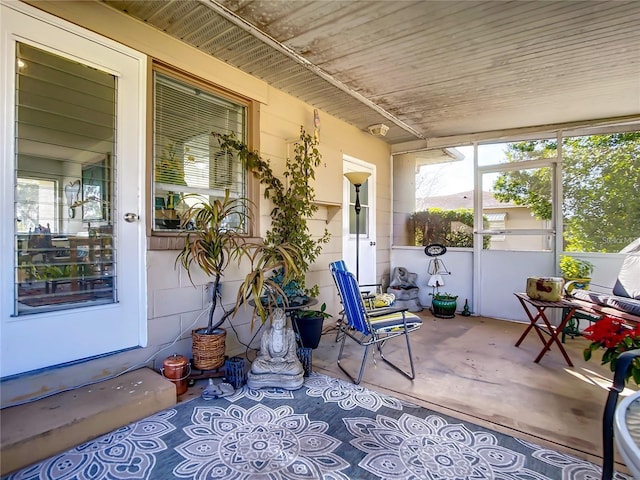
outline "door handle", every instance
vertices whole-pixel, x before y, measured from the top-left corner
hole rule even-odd
[[[137,214],[130,212],[124,214],[124,220],[129,223],[131,223],[136,221],[140,218],[139,217]]]

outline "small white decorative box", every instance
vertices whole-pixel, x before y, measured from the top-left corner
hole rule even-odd
[[[529,298],[537,300],[554,302],[559,301],[562,297],[564,281],[561,277],[529,277],[527,280],[526,293]]]

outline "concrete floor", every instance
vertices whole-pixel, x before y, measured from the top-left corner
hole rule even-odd
[[[598,353],[590,362],[583,361],[582,350],[589,344],[584,338],[567,339],[565,345],[575,367],[568,367],[555,345],[537,364],[533,361],[543,346],[533,331],[518,348],[514,346],[527,324],[477,317],[456,316],[452,319],[438,319],[426,310],[419,313],[424,321],[423,327],[411,336],[417,375],[415,381],[410,381],[379,360],[376,367],[369,359],[361,386],[406,399],[435,411],[520,438],[600,464],[602,456],[602,414],[612,375],[607,366],[600,366]],[[325,321],[325,333],[318,348],[313,351],[313,371],[348,380],[336,363],[339,347],[335,340],[334,318]],[[385,349],[387,356],[407,366],[404,338],[390,340]],[[361,360],[362,349],[353,342],[348,342],[344,365],[355,373]],[[207,381],[200,381],[178,400],[183,401],[201,393]],[[616,470],[629,473],[617,457]],[[65,410],[73,418],[73,410]],[[627,389],[624,394],[631,394],[633,390]]]
[[[477,317],[435,318],[427,309],[418,314],[424,319],[423,327],[411,336],[417,378],[412,382],[379,360],[376,367],[369,359],[361,385],[412,401],[426,408],[562,451],[601,465],[602,451],[602,415],[612,376],[608,366],[600,365],[598,353],[588,363],[583,360],[582,351],[589,343],[584,339],[567,337],[565,346],[575,367],[569,367],[555,345],[537,364],[533,362],[543,345],[535,332],[531,332],[518,348],[514,346],[527,324]],[[336,364],[339,346],[335,341],[335,329],[326,320],[325,331],[320,346],[313,352],[313,370],[334,377],[348,379]],[[353,374],[357,373],[363,349],[351,341],[345,348],[348,353],[343,363]],[[387,358],[400,358],[405,339],[399,338],[389,342],[385,348]],[[616,470],[629,472],[618,459]]]

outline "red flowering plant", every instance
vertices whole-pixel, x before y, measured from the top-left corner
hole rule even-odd
[[[605,316],[585,329],[582,335],[592,343],[584,350],[583,355],[586,362],[592,357],[593,351],[604,348],[601,364],[603,365],[609,363],[611,371],[615,371],[616,362],[620,354],[626,351],[640,348],[640,325],[632,327],[620,320]],[[640,357],[633,360],[626,374],[626,380],[632,377],[636,384],[640,385]]]

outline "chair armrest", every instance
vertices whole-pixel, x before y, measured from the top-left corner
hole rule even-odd
[[[398,307],[387,306],[389,307],[374,307],[369,309],[368,307],[367,312],[367,314],[371,317],[375,316],[379,316],[388,314],[395,313],[398,311]]]
[[[404,307],[400,308],[396,307],[383,307],[381,308],[377,308],[373,310],[367,310],[367,315],[370,317],[374,317],[381,316],[393,313],[397,313],[404,312],[408,311],[408,307]]]
[[[383,293],[382,288],[382,284],[359,284],[358,287],[361,291],[363,295],[368,295],[372,298],[374,297],[376,293]]]
[[[616,362],[613,383],[609,390],[603,416],[603,455],[602,480],[610,480],[613,478],[614,463],[614,443],[613,439],[614,431],[614,416],[619,393],[624,390],[628,368],[633,360],[640,356],[640,349],[636,349],[621,353]]]
[[[623,392],[626,381],[626,377],[629,366],[634,359],[640,356],[640,349],[636,349],[621,353],[616,361],[616,364],[612,388],[619,392]]]

